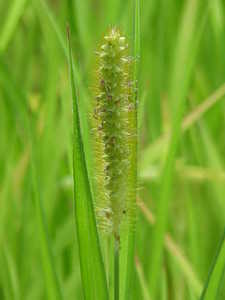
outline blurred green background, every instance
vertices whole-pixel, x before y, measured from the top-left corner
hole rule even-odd
[[[136,244],[136,281],[133,299],[149,299],[155,262],[161,246],[163,255],[162,267],[155,283],[160,291],[157,299],[185,300],[199,298],[223,232],[225,217],[225,137],[224,133],[225,123],[225,2],[221,0],[150,0],[141,2],[141,50],[139,82],[139,179],[138,220]],[[43,269],[46,263],[41,238],[42,230],[38,216],[44,213],[54,265],[65,299],[82,299],[78,251],[74,228],[72,170],[72,111],[67,59],[66,25],[70,26],[74,59],[80,78],[79,87],[83,134],[86,148],[90,147],[89,113],[91,106],[90,91],[92,87],[91,79],[94,73],[95,53],[105,31],[112,25],[118,26],[127,36],[132,50],[133,40],[133,1],[127,0],[47,0],[0,1],[0,299],[48,299]],[[217,299],[225,299],[225,282],[222,277]],[[35,163],[36,185],[33,184],[32,167]],[[154,228],[154,216],[160,220]],[[91,153],[88,149],[88,160],[92,160]],[[160,244],[166,231],[165,242]],[[31,159],[31,147],[35,158]],[[41,198],[41,207],[36,199]]]

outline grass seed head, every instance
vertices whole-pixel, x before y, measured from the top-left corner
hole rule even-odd
[[[97,75],[97,83],[93,114],[94,126],[95,151],[96,163],[97,183],[99,192],[96,198],[96,211],[97,221],[100,228],[107,231],[113,232],[115,236],[119,236],[119,228],[123,218],[129,213],[127,202],[128,193],[126,184],[129,179],[130,155],[130,139],[134,138],[133,127],[130,123],[130,113],[134,114],[135,107],[134,103],[134,85],[132,81],[132,60],[129,56],[128,44],[126,39],[117,28],[112,28],[104,38],[103,43],[97,53],[98,58]]]

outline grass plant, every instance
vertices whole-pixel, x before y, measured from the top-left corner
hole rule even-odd
[[[225,42],[225,3],[221,0],[208,1],[200,0],[143,1],[139,0],[86,0],[82,1],[34,0],[0,1],[0,267],[0,299],[7,300],[71,299],[88,300],[223,300],[225,296],[224,215],[225,145],[224,141],[225,103],[225,62],[224,58]],[[100,108],[94,100],[108,88],[114,89],[113,99],[122,94],[123,114],[121,118],[106,116],[106,109],[113,109],[103,96]],[[122,56],[130,64],[124,65],[112,60],[104,49],[122,38],[120,48],[129,43]],[[99,108],[97,124],[107,120],[107,125],[100,130],[102,134],[95,140],[93,112]],[[105,148],[109,140],[102,138],[112,134],[120,148],[109,160],[110,153],[114,151],[114,142]],[[101,70],[107,65],[108,70],[121,70],[112,80],[113,72]],[[70,27],[69,44],[66,30]],[[113,118],[113,128],[108,125]],[[118,130],[117,125],[126,130]],[[96,165],[96,159],[102,163]]]

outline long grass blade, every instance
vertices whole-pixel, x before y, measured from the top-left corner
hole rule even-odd
[[[81,134],[79,110],[77,94],[76,80],[72,57],[72,50],[70,44],[69,30],[68,29],[69,51],[69,64],[71,85],[73,108],[73,128],[74,132],[73,141],[73,165],[74,187],[74,202],[76,226],[77,235],[79,247],[80,265],[82,280],[84,296],[86,300],[93,300],[95,299],[104,300],[108,299],[108,295],[106,277],[103,262],[96,225],[96,223],[93,206],[93,201],[90,186],[85,158],[83,142]]]
[[[221,280],[223,276],[225,268],[225,229],[215,258],[212,267],[210,271],[200,300],[208,300],[217,299],[218,292],[220,285]]]
[[[210,135],[210,134],[204,124],[204,122],[200,122],[200,129],[201,135],[205,148],[206,155],[207,159],[207,165],[211,168],[213,168],[219,172],[224,172],[223,164],[223,160],[215,146],[215,144]],[[218,207],[221,213],[221,221],[223,225],[224,223],[224,196],[225,188],[223,183],[218,180],[216,182],[212,182],[212,189],[214,192],[218,201]]]
[[[166,249],[170,254],[173,260],[178,266],[181,272],[191,287],[196,296],[199,296],[201,292],[202,288],[202,284],[194,271],[192,266],[185,256],[180,248],[169,234],[167,233],[164,240],[164,245]],[[139,199],[138,204],[142,212],[149,223],[149,224],[154,225],[155,223],[155,217],[152,213],[144,203],[144,202]]]
[[[15,262],[8,248],[6,247],[4,247],[3,251],[3,255],[6,274],[5,274],[8,279],[9,282],[7,286],[8,287],[10,291],[7,292],[11,293],[10,292],[12,293],[11,297],[15,300],[19,300],[21,296],[20,293],[19,280],[18,273],[16,267]]]
[[[136,263],[136,268],[137,272],[141,287],[143,296],[143,300],[151,300],[149,293],[147,282],[144,274],[143,268],[137,255],[135,259]]]
[[[39,11],[45,15],[46,15],[47,19],[48,20],[50,25],[53,29],[59,42],[59,44],[62,50],[64,55],[67,57],[68,54],[67,49],[66,42],[58,24],[57,24],[55,16],[53,14],[48,6],[44,0],[41,0],[36,3],[35,4],[38,10],[39,9],[41,10]]]

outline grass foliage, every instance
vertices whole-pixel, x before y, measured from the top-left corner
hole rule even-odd
[[[15,0],[0,2],[0,215],[0,299],[8,300],[45,299],[61,299],[112,300],[114,296],[114,284],[119,286],[119,299],[124,300],[199,300],[225,299],[225,242],[224,238],[225,202],[225,148],[224,135],[225,113],[225,40],[225,3],[221,0],[208,1],[200,0],[143,1],[139,0],[100,0],[70,1],[42,0],[36,1]],[[94,214],[95,172],[91,139],[92,80],[95,70],[95,53],[103,36],[113,26],[119,28],[128,39],[135,60],[134,81],[138,80],[137,100],[139,109],[134,121],[138,123],[138,149],[136,143],[131,145],[134,157],[127,188],[133,189],[130,195],[133,204],[137,194],[137,222],[131,222],[121,230],[121,244],[120,255],[116,258],[119,275],[114,281],[113,242],[98,231]],[[67,23],[70,28],[70,43],[68,48],[66,31]],[[138,170],[135,162],[138,152]]]

